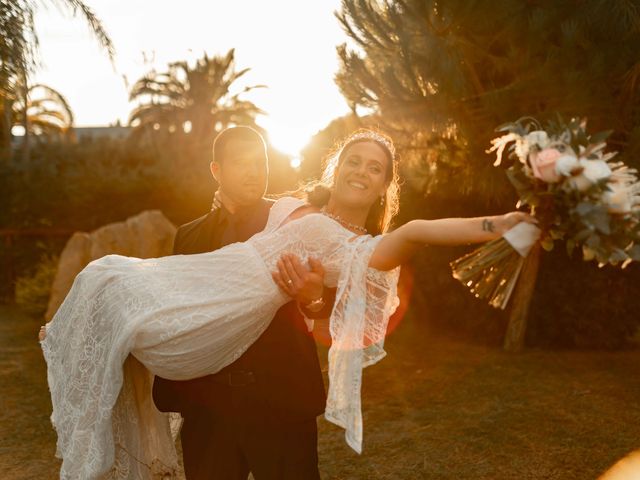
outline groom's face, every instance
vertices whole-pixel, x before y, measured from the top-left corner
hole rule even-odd
[[[224,145],[223,155],[221,161],[214,161],[211,166],[212,172],[224,194],[238,205],[249,205],[261,199],[266,191],[268,174],[267,157],[263,143],[258,142],[233,140]]]

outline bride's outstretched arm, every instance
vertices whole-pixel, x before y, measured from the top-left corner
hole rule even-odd
[[[381,270],[390,270],[408,260],[417,250],[426,245],[437,245],[444,246],[486,242],[500,237],[507,231],[520,222],[536,223],[535,219],[526,213],[518,212],[512,212],[504,215],[472,218],[451,218],[432,220],[414,220],[409,222],[390,233],[385,234],[374,250],[369,265],[374,268]]]

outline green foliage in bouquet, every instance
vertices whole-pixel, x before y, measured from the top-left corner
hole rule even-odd
[[[519,195],[519,206],[528,206],[539,221],[542,229],[541,244],[546,251],[553,249],[555,241],[563,241],[570,256],[576,248],[582,249],[582,258],[587,261],[594,260],[601,266],[608,264],[625,266],[631,261],[640,259],[640,184],[635,171],[621,162],[611,161],[617,152],[606,152],[606,140],[611,131],[588,135],[585,120],[573,119],[567,123],[559,115],[557,120],[549,122],[543,129],[535,119],[527,117],[501,126],[498,130],[506,133],[492,142],[493,146],[488,152],[497,151],[496,165],[505,166],[507,176]],[[508,153],[507,161],[502,161],[505,149]]]

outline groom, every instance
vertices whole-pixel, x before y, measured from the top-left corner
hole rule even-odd
[[[274,278],[296,299],[280,309],[265,332],[239,359],[216,374],[188,381],[172,381],[156,377],[153,388],[153,400],[160,411],[179,411],[184,419],[181,435],[186,479],[246,480],[250,471],[256,480],[318,480],[316,419],[325,409],[325,391],[314,341],[310,332],[311,318],[328,318],[334,301],[331,294],[323,291],[323,268],[317,261],[307,270],[296,259],[282,258]],[[211,212],[179,228],[174,243],[174,254],[194,254],[215,250],[233,242],[244,241],[265,227],[272,201],[263,198],[266,188],[268,172],[266,146],[259,133],[248,127],[233,127],[220,133],[214,143],[211,171],[220,186]],[[211,278],[211,289],[220,288],[225,278]]]

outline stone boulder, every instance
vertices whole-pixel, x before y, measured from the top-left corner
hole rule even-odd
[[[47,322],[52,318],[69,291],[77,274],[90,262],[109,254],[116,254],[141,258],[151,258],[171,255],[176,228],[159,210],[152,210],[143,212],[124,221],[110,224],[99,228],[89,233],[77,232],[69,239],[62,252],[53,284],[45,318]]]

